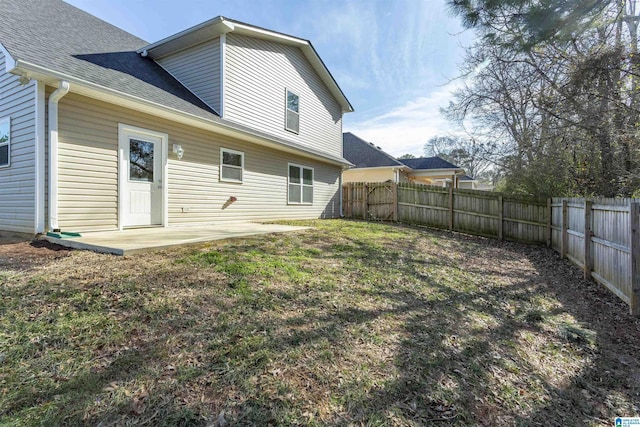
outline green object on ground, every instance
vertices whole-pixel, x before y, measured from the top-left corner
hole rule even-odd
[[[68,238],[81,237],[81,234],[76,232],[47,232],[47,237],[52,237],[61,239]]]

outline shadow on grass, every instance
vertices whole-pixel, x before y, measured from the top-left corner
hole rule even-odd
[[[182,276],[172,270],[144,272],[137,280],[137,293],[143,285],[156,288],[167,282],[156,313],[129,304],[125,305],[144,321],[149,336],[163,336],[137,349],[120,354],[104,371],[81,374],[62,383],[16,397],[0,413],[13,416],[28,407],[43,405],[59,396],[72,401],[76,412],[49,418],[53,423],[98,424],[208,425],[223,409],[232,425],[516,425],[520,426],[593,425],[608,424],[615,415],[637,415],[640,387],[637,353],[640,348],[640,323],[626,314],[626,308],[598,285],[581,280],[575,269],[546,249],[402,227],[344,221],[339,224],[340,232],[332,229],[305,232],[301,237],[260,238],[188,252],[190,263]],[[115,408],[98,409],[83,420],[79,411],[106,395],[102,389],[111,382],[137,384],[146,381],[153,385],[145,411],[132,415],[129,398]],[[194,260],[208,263],[198,268],[228,275],[225,283],[212,284],[200,276]],[[169,290],[192,290],[183,300],[171,300]],[[179,361],[169,374],[155,372]],[[279,279],[287,286],[269,285]]]
[[[615,416],[637,416],[640,410],[640,364],[636,355],[640,349],[639,322],[627,314],[627,307],[595,283],[581,280],[575,267],[561,260],[547,249],[484,240],[481,245],[464,254],[469,257],[485,257],[486,246],[503,247],[525,256],[535,269],[535,277],[522,276],[517,272],[506,273],[499,268],[464,268],[469,272],[488,275],[495,274],[516,279],[512,285],[469,292],[442,285],[417,271],[410,272],[430,287],[439,291],[442,296],[433,302],[411,292],[380,291],[381,296],[402,304],[398,311],[410,314],[404,326],[407,335],[396,357],[396,366],[401,373],[398,379],[374,390],[368,397],[350,404],[355,410],[334,418],[329,424],[340,425],[346,422],[367,425],[395,424],[394,419],[419,425],[446,421],[447,425],[516,425],[520,426],[611,425]],[[555,364],[553,357],[564,351],[563,359],[581,355],[586,362],[561,381],[555,381],[552,375],[540,372],[541,363]],[[527,333],[552,340],[551,347],[564,345],[565,349],[547,348],[547,361],[535,360],[527,354],[527,349],[520,344]],[[559,302],[556,309],[546,310],[536,307],[535,298],[541,295],[550,295]],[[469,324],[477,314],[493,319],[493,324],[483,330]],[[571,319],[569,324],[559,323],[554,330],[540,324],[545,320],[560,315]],[[453,241],[466,245],[471,238],[458,235]],[[410,260],[412,266],[424,264],[422,260]],[[430,265],[439,265],[438,261],[429,260]],[[451,265],[449,260],[441,266]]]

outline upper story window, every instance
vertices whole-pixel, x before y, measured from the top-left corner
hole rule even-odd
[[[292,92],[286,89],[286,108],[285,129],[295,133],[299,133],[299,96]]]
[[[234,182],[239,183],[243,183],[244,159],[244,152],[221,148],[220,175],[220,181]]]
[[[10,166],[10,118],[9,117],[5,118],[0,118],[0,167],[6,167]]]

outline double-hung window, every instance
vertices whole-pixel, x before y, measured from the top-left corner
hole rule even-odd
[[[313,169],[293,164],[289,164],[288,181],[288,204],[313,204],[313,193],[314,171]]]
[[[285,129],[295,133],[299,133],[299,96],[292,92],[286,89],[286,108]]]
[[[9,117],[5,118],[0,118],[0,168],[10,166],[10,146],[11,142],[10,131],[10,118]]]
[[[244,152],[221,148],[220,173],[220,181],[243,183],[244,159]]]

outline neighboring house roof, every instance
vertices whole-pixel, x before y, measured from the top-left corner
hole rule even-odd
[[[406,165],[415,170],[436,169],[463,169],[441,158],[436,156],[437,157],[430,157],[410,159],[399,159],[399,161]]]
[[[142,57],[137,51],[153,45],[61,0],[32,0],[28,1],[0,0],[2,15],[0,29],[0,51],[10,54],[6,64],[7,71],[39,78],[53,85],[58,80],[66,80],[71,83],[72,91],[79,87],[87,91],[103,93],[120,98],[143,103],[147,106],[178,114],[187,119],[195,119],[233,131],[260,138],[280,146],[309,153],[339,164],[348,164],[344,159],[223,119],[188,89],[151,59]]]
[[[343,157],[350,162],[354,164],[356,168],[389,167],[405,167],[405,165],[380,149],[373,144],[365,141],[350,132],[343,133]]]
[[[221,16],[214,18],[159,41],[138,49],[138,53],[144,53],[155,59],[161,58],[175,52],[198,44],[217,36],[231,32],[272,41],[293,46],[300,48],[307,59],[341,107],[343,112],[352,112],[353,108],[330,72],[309,40],[255,26]]]
[[[461,177],[458,179],[461,181],[475,181],[476,179],[468,175],[465,175]]]

